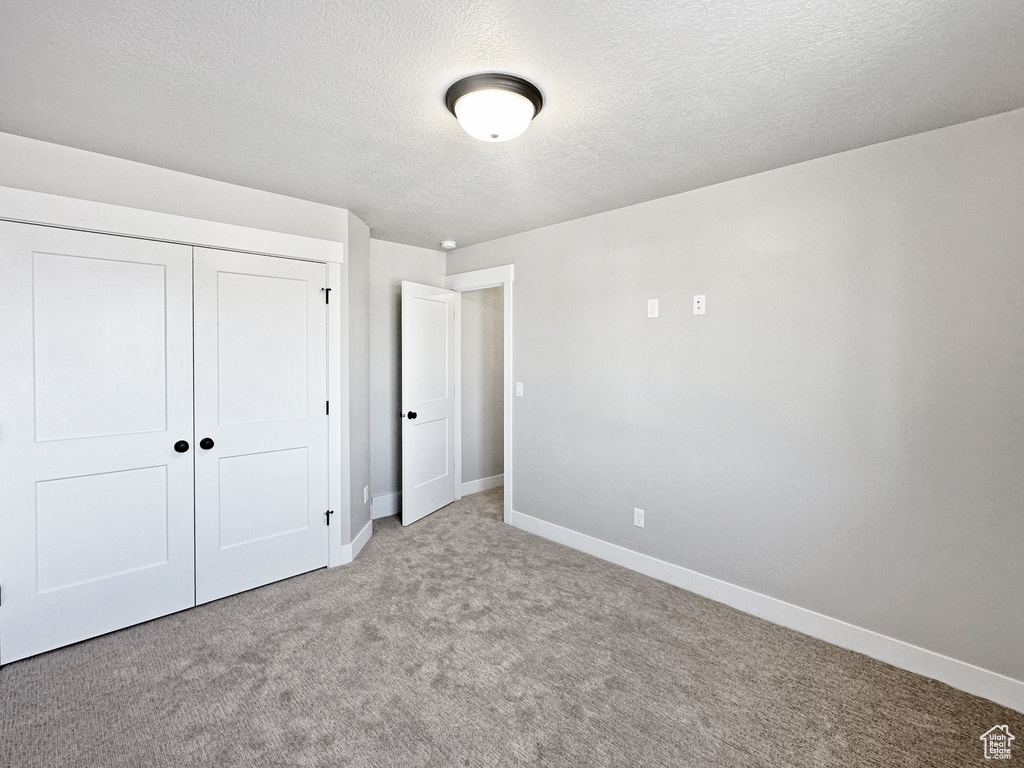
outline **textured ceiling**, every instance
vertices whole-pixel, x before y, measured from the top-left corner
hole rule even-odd
[[[1024,3],[1019,0],[593,0],[432,0],[0,0],[0,130],[350,209],[370,226],[374,237],[430,247],[447,237],[466,245],[833,153],[1024,106]],[[465,135],[442,103],[448,85],[466,74],[489,70],[512,72],[534,81],[545,94],[545,107],[524,136],[509,143],[482,143]]]

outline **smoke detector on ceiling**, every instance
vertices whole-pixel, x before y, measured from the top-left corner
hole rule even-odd
[[[442,240],[440,243],[440,249],[447,251],[455,249],[457,245],[456,241],[452,240]]]

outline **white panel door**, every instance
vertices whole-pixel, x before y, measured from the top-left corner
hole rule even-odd
[[[6,663],[192,606],[194,602],[192,421],[192,252],[185,246],[21,224],[0,222],[0,583],[3,589],[0,616],[0,663]]]
[[[455,369],[454,365],[455,293],[445,289],[402,281],[402,525],[409,525],[453,501],[456,496],[454,447],[455,433]]]
[[[327,421],[327,361],[326,264],[198,248],[195,252],[195,359],[196,597],[199,604],[328,565]]]

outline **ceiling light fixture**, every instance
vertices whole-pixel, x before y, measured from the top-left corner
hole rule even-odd
[[[543,97],[538,88],[528,81],[513,75],[494,73],[482,73],[463,78],[451,85],[446,93],[445,102],[448,109],[458,120],[463,129],[472,136],[483,141],[496,142],[506,141],[517,137],[525,131],[534,117],[540,112],[543,105]]]
[[[439,245],[441,249],[447,251],[455,249],[457,245],[456,241],[452,240],[442,240]]]

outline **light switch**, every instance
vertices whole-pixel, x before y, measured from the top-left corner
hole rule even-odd
[[[647,318],[657,318],[659,313],[658,304],[658,299],[649,299],[647,303]]]
[[[516,396],[521,397],[523,396],[523,382],[516,382]]]

